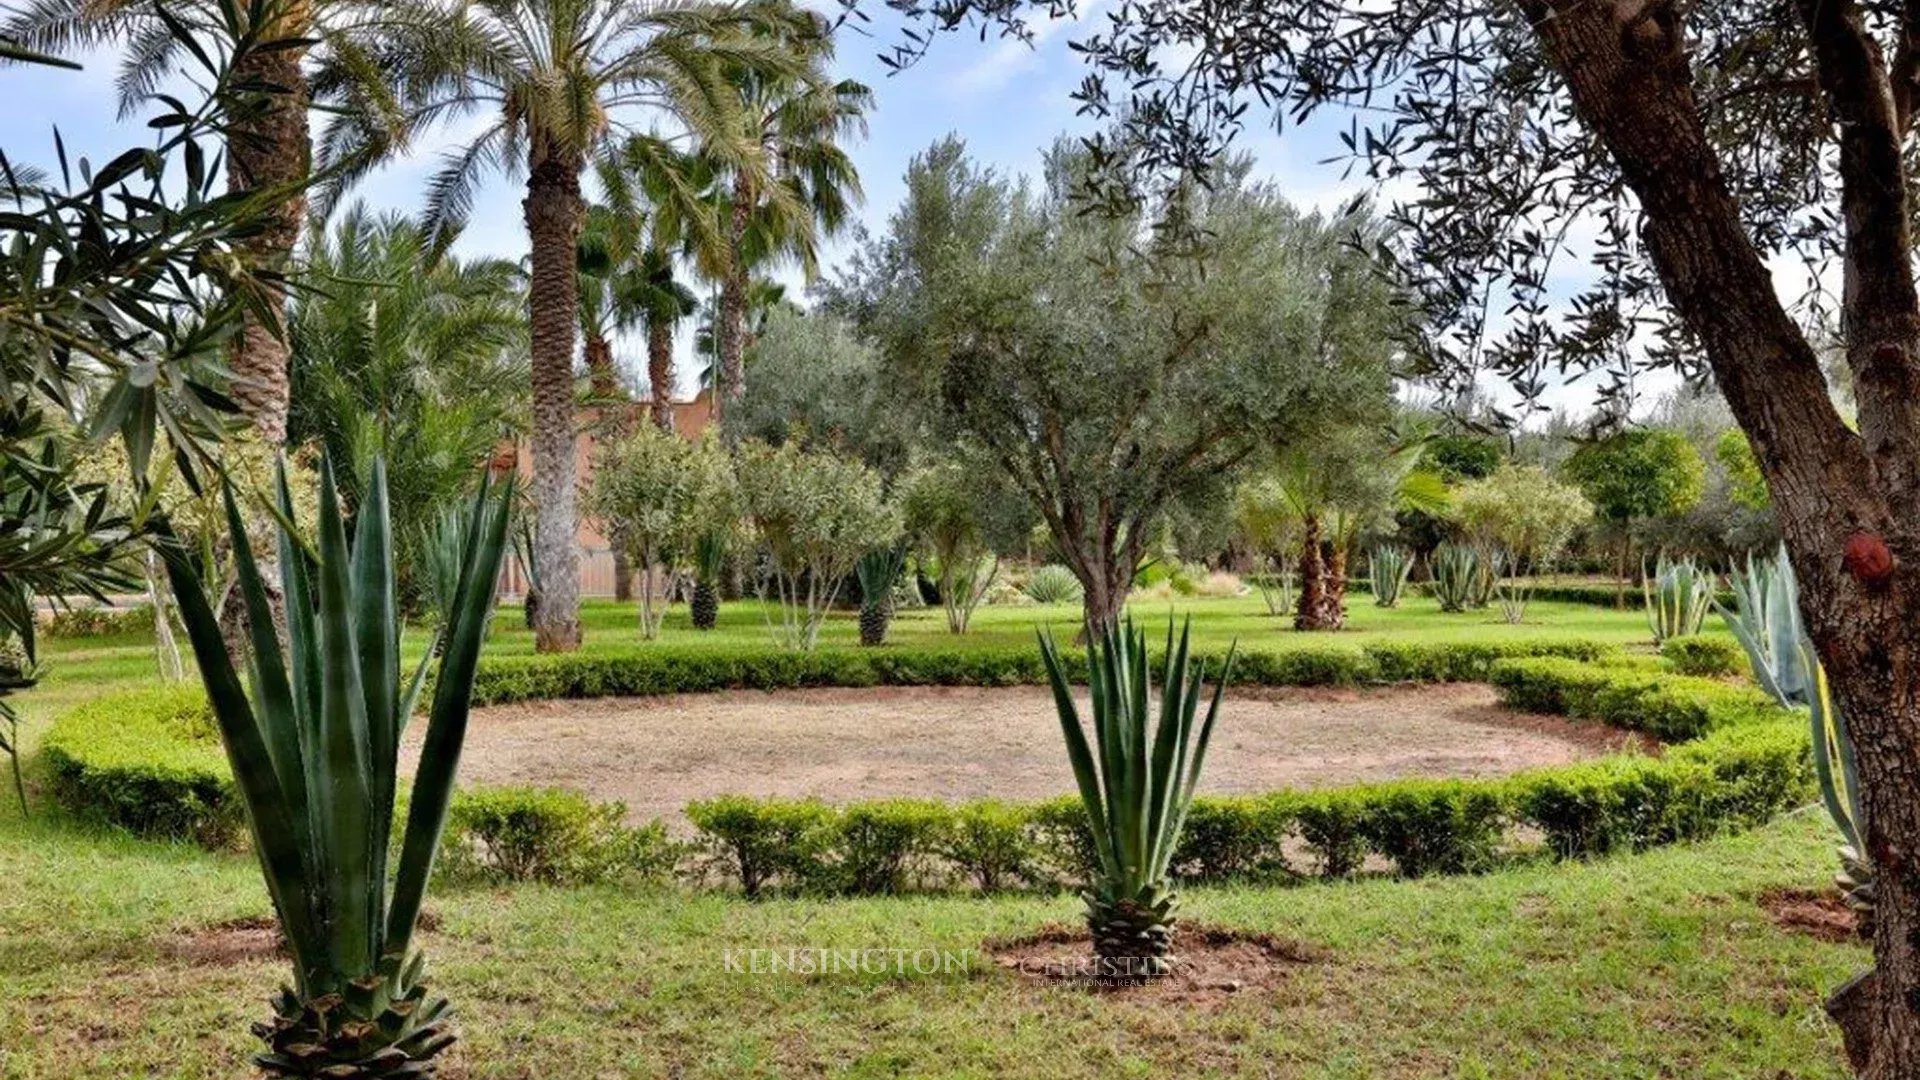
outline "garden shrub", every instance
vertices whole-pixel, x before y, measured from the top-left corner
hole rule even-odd
[[[860,895],[896,894],[908,890],[917,872],[921,877],[942,846],[952,815],[946,804],[931,800],[893,799],[854,803],[838,815],[837,830],[839,885],[842,890]]]
[[[1660,653],[1674,672],[1686,675],[1719,678],[1741,674],[1747,670],[1747,659],[1737,642],[1724,638],[1690,635],[1668,639],[1661,647]]]
[[[49,638],[68,639],[151,632],[154,628],[153,608],[145,603],[127,607],[93,606],[73,607],[56,610],[40,625],[40,632]]]
[[[1038,848],[1029,830],[1029,810],[996,800],[977,800],[954,807],[940,841],[939,856],[983,892],[993,892],[1019,885],[1037,886],[1045,880],[1038,864]]]
[[[1499,658],[1496,652],[1395,646],[1358,651],[1314,650],[1296,667],[1258,670],[1261,677],[1357,677],[1362,664],[1377,677],[1446,678],[1482,667],[1509,704],[1644,731],[1675,743],[1659,755],[1625,755],[1491,780],[1408,780],[1318,791],[1204,797],[1194,802],[1173,867],[1187,882],[1269,880],[1293,875],[1288,853],[1306,853],[1301,869],[1336,878],[1354,874],[1376,856],[1407,876],[1483,869],[1507,846],[1535,834],[1559,857],[1581,857],[1693,839],[1760,823],[1814,796],[1806,720],[1744,685],[1678,674],[1590,648],[1591,664],[1559,655]],[[1094,856],[1085,812],[1076,794],[1025,806],[985,800],[952,806],[920,800],[882,800],[835,808],[814,800],[708,799],[687,807],[699,845],[673,844],[658,824],[629,828],[619,804],[597,806],[570,792],[482,789],[457,796],[447,843],[452,866],[500,879],[552,881],[659,880],[674,867],[718,867],[752,897],[767,891],[881,893],[965,881],[986,890],[1083,881]],[[50,791],[61,805],[136,832],[230,845],[245,827],[204,697],[196,687],[165,687],[111,695],[59,716],[42,744]],[[901,666],[839,669],[849,658],[835,653],[752,655],[682,653],[643,664],[515,664],[513,677],[586,688],[668,686],[673,679],[800,681],[886,672],[886,677],[1022,679],[1036,652],[888,650],[866,652]]]
[[[1482,871],[1492,865],[1504,833],[1503,799],[1497,782],[1450,780],[1408,780],[1374,787],[1359,794],[1359,801],[1364,804],[1359,830],[1373,850],[1392,861],[1401,876],[1412,877]]]
[[[245,830],[245,820],[203,691],[194,686],[152,688],[115,694],[81,705],[58,718],[41,745],[41,758],[53,800],[79,815],[149,836],[196,840],[210,847],[230,847]]]
[[[1297,799],[1289,793],[1281,792],[1265,796],[1197,797],[1190,808],[1172,864],[1178,878],[1212,881],[1252,881],[1272,879],[1290,873],[1280,841],[1289,834],[1297,814]]]
[[[836,870],[827,857],[833,852],[838,812],[818,800],[754,799],[741,796],[724,796],[690,803],[685,812],[705,842],[714,861],[737,880],[748,898],[757,898],[771,885],[778,884],[797,892],[831,887]]]
[[[551,788],[497,787],[458,792],[451,803],[445,847],[451,873],[466,871],[501,880],[570,885],[625,879],[656,883],[670,879],[679,856],[677,849],[658,820],[639,827],[625,825],[627,807],[619,802],[594,803],[576,792]]]
[[[1367,853],[1366,819],[1367,815],[1367,789],[1356,788],[1314,793],[1300,799],[1294,810],[1301,839],[1316,861],[1320,876],[1328,878],[1348,877],[1360,869]]]

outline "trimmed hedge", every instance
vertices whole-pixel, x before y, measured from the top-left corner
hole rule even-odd
[[[1677,744],[1659,756],[1632,754],[1494,779],[1397,781],[1335,789],[1196,799],[1173,867],[1187,881],[1272,881],[1353,875],[1373,862],[1405,876],[1483,871],[1536,835],[1555,856],[1576,857],[1640,848],[1752,825],[1811,797],[1806,724],[1749,686],[1668,672],[1652,657],[1625,657],[1579,642],[1538,641],[1514,646],[1394,644],[1250,655],[1241,675],[1250,683],[1327,685],[1414,680],[1486,679],[1515,707],[1597,721]],[[1093,858],[1084,812],[1073,795],[1027,806],[984,800],[953,805],[923,800],[877,800],[836,807],[821,802],[720,797],[687,807],[699,843],[689,849],[668,839],[658,825],[628,828],[618,805],[597,806],[572,793],[510,789],[463,792],[456,801],[448,837],[450,864],[496,878],[561,882],[719,874],[753,897],[773,891],[878,895],[967,884],[985,890],[1052,887],[1081,880]],[[197,689],[167,688],[104,697],[58,719],[43,746],[53,795],[64,806],[137,832],[230,843],[244,827],[202,694]],[[561,657],[491,664],[496,701],[535,687],[585,693],[632,693],[730,686],[859,685],[903,681],[1019,682],[1038,669],[1037,653],[876,651],[732,655],[661,652],[647,660]]]
[[[1747,669],[1748,663],[1743,651],[1736,641],[1723,638],[1692,635],[1668,639],[1661,647],[1660,654],[1675,671],[1681,674],[1722,678],[1743,674]]]
[[[997,686],[1042,684],[1047,677],[1037,649],[1029,647],[962,649],[918,648],[827,648],[812,652],[685,650],[662,647],[610,653],[517,656],[488,659],[480,665],[473,697],[477,705],[539,700],[653,695],[743,689],[941,685]],[[1495,662],[1511,658],[1549,656],[1593,660],[1608,652],[1605,646],[1578,639],[1542,638],[1512,642],[1439,644],[1376,642],[1357,648],[1333,645],[1282,651],[1243,651],[1236,660],[1235,683],[1274,686],[1341,686],[1414,681],[1476,681],[1485,679]],[[1217,671],[1225,653],[1213,650],[1199,655],[1209,668]],[[1082,666],[1082,655],[1068,649],[1070,667]]]

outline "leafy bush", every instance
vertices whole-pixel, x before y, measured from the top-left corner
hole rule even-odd
[[[1316,860],[1321,876],[1328,878],[1346,877],[1359,870],[1366,856],[1366,791],[1359,789],[1318,793],[1301,801],[1294,810],[1301,838]]]
[[[861,895],[894,894],[908,890],[917,871],[923,874],[941,847],[952,815],[946,805],[933,800],[894,799],[856,803],[844,809],[837,822],[841,890]]]
[[[1510,707],[1600,721],[1616,727],[1641,731],[1671,743],[1695,739],[1722,728],[1789,715],[1753,688],[1698,677],[1664,674],[1656,670],[1586,664],[1551,658],[1505,660],[1494,665],[1488,679],[1501,690],[1503,699]]]
[[[153,607],[144,604],[123,608],[100,606],[71,607],[56,610],[38,628],[46,637],[66,639],[109,636],[139,632],[150,632],[154,627]]]
[[[1480,871],[1492,866],[1504,835],[1503,800],[1498,781],[1432,781],[1410,780],[1382,786],[1360,797],[1366,806],[1359,829],[1374,850],[1393,861],[1402,876],[1415,877],[1436,873],[1462,873]]]
[[[1069,568],[1055,564],[1048,564],[1040,567],[1033,571],[1024,588],[1025,593],[1037,603],[1052,604],[1079,603],[1084,595],[1084,587]]]
[[[816,800],[755,800],[737,795],[689,803],[686,814],[701,836],[714,862],[737,879],[748,898],[758,898],[771,885],[779,884],[796,891],[816,889],[831,882],[834,870],[825,857],[833,851],[838,815],[834,809]]]
[[[969,802],[952,809],[950,819],[941,836],[939,856],[983,892],[993,892],[1019,884],[1037,885],[1046,880],[1038,865],[1039,851],[1029,827],[1031,811],[992,799]]]
[[[1294,825],[1299,802],[1290,792],[1263,796],[1231,798],[1198,798],[1192,803],[1172,865],[1182,879],[1214,881],[1259,881],[1285,876],[1291,872],[1279,842]]]
[[[596,803],[568,790],[500,787],[459,792],[450,806],[447,851],[450,872],[466,870],[497,879],[566,885],[625,879],[657,883],[671,878],[679,853],[660,821],[633,828],[625,824],[626,806],[620,802]]]
[[[1662,644],[1660,653],[1673,670],[1681,674],[1706,677],[1725,677],[1740,673],[1746,665],[1745,656],[1737,643],[1718,638],[1690,636],[1671,638]]]
[[[204,695],[198,688],[181,686],[115,694],[84,704],[58,718],[40,747],[52,798],[74,813],[143,835],[193,839],[212,847],[230,846],[244,832],[244,813],[237,799]]]

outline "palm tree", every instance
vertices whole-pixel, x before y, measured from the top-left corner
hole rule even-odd
[[[699,154],[678,151],[665,140],[651,134],[630,139],[617,160],[601,170],[601,185],[620,219],[637,226],[630,271],[623,283],[622,297],[633,319],[646,324],[650,418],[662,431],[674,429],[672,402],[676,381],[673,364],[673,344],[677,323],[697,311],[697,298],[677,273],[681,257],[690,257],[697,263],[710,263],[725,244],[712,201],[706,196],[714,180],[709,162]]]
[[[33,50],[69,55],[117,44],[124,51],[116,88],[122,118],[129,116],[179,71],[193,42],[229,43],[250,30],[248,20],[257,16],[274,48],[248,50],[233,67],[236,82],[274,88],[231,117],[226,128],[226,178],[230,192],[274,191],[272,208],[261,216],[261,228],[240,245],[267,266],[285,266],[305,228],[312,154],[308,105],[318,97],[353,113],[364,132],[380,132],[392,118],[390,100],[375,68],[367,64],[355,37],[380,6],[357,0],[269,0],[257,9],[248,4],[201,0],[164,4],[168,18],[159,17],[160,6],[137,0],[35,0],[18,8],[0,29],[0,36]],[[289,399],[289,350],[285,333],[286,292],[271,288],[272,304],[244,319],[230,349],[231,394],[268,443],[284,442]],[[315,49],[328,75],[317,82],[308,76],[306,60]],[[277,315],[281,325],[264,324],[259,314]]]
[[[338,216],[331,229],[308,240],[304,268],[314,287],[297,296],[291,314],[293,404],[289,416],[290,442],[320,442],[334,462],[351,465],[341,480],[357,506],[374,458],[384,458],[392,503],[400,589],[410,605],[425,599],[424,553],[446,512],[464,504],[476,466],[523,423],[527,380],[523,283],[518,265],[506,260],[433,257],[418,226],[394,215],[370,215],[356,205]]]
[[[819,240],[837,233],[863,196],[857,172],[840,142],[866,131],[865,115],[872,103],[871,90],[854,80],[832,81],[826,74],[834,53],[831,29],[824,17],[808,14],[786,45],[805,67],[791,74],[735,67],[728,75],[742,103],[750,158],[716,157],[725,182],[719,194],[728,228],[727,247],[721,273],[714,335],[720,385],[714,398],[717,416],[743,392],[747,309],[754,270],[788,260],[796,261],[810,281],[817,273]]]
[[[796,65],[779,43],[777,10],[758,5],[724,7],[667,0],[479,0],[450,7],[431,0],[409,0],[394,7],[372,46],[382,69],[393,74],[409,132],[487,112],[492,120],[454,152],[430,183],[425,225],[436,247],[448,243],[463,224],[479,181],[492,172],[525,176],[524,218],[530,241],[530,292],[533,496],[539,517],[535,556],[544,589],[535,627],[537,649],[567,651],[579,645],[576,483],[574,456],[574,352],[578,323],[577,243],[586,213],[580,176],[591,160],[609,152],[634,112],[669,119],[704,141],[721,146],[740,130],[739,105],[722,74],[730,70],[789,71]],[[359,152],[351,126],[324,143],[329,155]]]
[[[742,371],[748,353],[763,334],[774,312],[778,310],[799,311],[799,306],[787,297],[787,286],[774,278],[754,276],[746,287],[739,338],[742,354]],[[701,389],[713,390],[720,377],[719,321],[720,303],[717,294],[698,306],[702,317],[696,329],[693,352],[702,362],[697,378]],[[743,375],[739,380],[744,387]]]

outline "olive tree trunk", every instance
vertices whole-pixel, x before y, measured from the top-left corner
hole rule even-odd
[[[1581,120],[1606,144],[1642,207],[1643,234],[1668,299],[1703,347],[1717,382],[1756,450],[1799,581],[1801,610],[1855,744],[1867,851],[1878,881],[1872,972],[1841,988],[1829,1002],[1856,1072],[1869,1080],[1920,1080],[1920,798],[1920,579],[1920,306],[1912,276],[1909,195],[1902,153],[1911,120],[1911,80],[1892,81],[1857,4],[1846,0],[1795,0],[1808,34],[1826,113],[1835,124],[1844,250],[1844,339],[1858,405],[1858,430],[1851,430],[1834,409],[1816,353],[1778,297],[1705,132],[1679,4],[1616,1],[1523,0],[1547,58],[1564,77]]]
[[[580,645],[574,410],[574,348],[577,323],[576,245],[584,214],[578,163],[549,157],[532,164],[523,209],[530,242],[532,267],[529,292],[533,416],[532,433],[533,499],[538,520],[533,552],[542,593],[534,622],[537,649],[542,652],[571,651]]]

